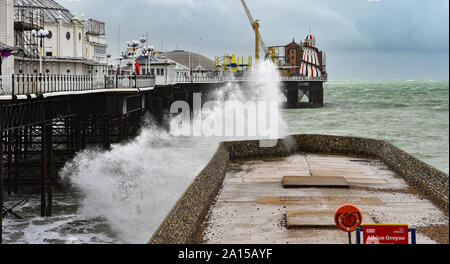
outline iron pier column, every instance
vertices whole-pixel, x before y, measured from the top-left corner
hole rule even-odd
[[[47,158],[46,173],[46,187],[47,197],[46,212],[45,216],[49,217],[52,216],[52,197],[53,175],[53,125],[51,121],[46,124],[46,138],[47,136],[46,143]]]
[[[47,170],[47,154],[48,154],[46,149],[47,147],[47,133],[46,124],[42,122],[41,129],[41,216],[44,217],[46,216],[46,182],[47,174],[46,176]]]
[[[287,98],[288,106],[290,109],[294,109],[298,108],[299,102],[299,90],[297,89],[293,90],[288,90],[287,93]]]
[[[1,210],[0,217],[0,244],[2,244],[2,232],[3,210],[3,133],[4,132],[0,131],[0,206]]]

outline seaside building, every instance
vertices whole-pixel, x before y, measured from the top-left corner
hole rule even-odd
[[[308,34],[308,36],[300,44],[295,42],[295,40],[285,46],[285,64],[289,67],[287,70],[287,74],[293,76],[303,76],[307,77],[316,78],[326,75],[326,57],[325,53],[319,50],[316,46],[316,39],[312,34]]]
[[[110,68],[117,68],[116,73],[123,75],[131,75],[138,74],[155,76],[155,81],[156,85],[165,85],[172,84],[183,78],[187,78],[191,76],[194,78],[211,76],[215,66],[213,61],[204,56],[194,53],[178,50],[167,52],[160,52],[144,44],[147,40],[142,36],[140,45],[138,41],[131,41],[127,42],[129,47],[125,50],[117,60],[115,65],[110,65]]]
[[[13,16],[13,0],[0,0],[0,46],[7,47],[14,47],[14,40],[13,35],[14,37]],[[13,67],[14,59],[12,55],[7,58],[3,58],[1,66],[1,72],[0,70],[2,76],[10,76],[13,72]]]
[[[182,50],[175,50],[173,51],[164,53],[164,56],[174,61],[178,64],[184,68],[188,70],[188,75],[191,68],[192,72],[192,77],[208,77],[215,69],[215,62],[206,57],[200,54],[195,53]],[[180,75],[184,74],[180,71]]]
[[[13,65],[8,65],[8,73],[25,74],[58,74],[81,75],[102,75],[107,73],[108,58],[106,53],[107,45],[105,34],[105,23],[92,19],[86,20],[83,14],[79,17],[77,13],[73,13],[53,0],[2,0],[10,3],[13,7],[6,19],[8,23],[13,23],[13,34],[8,35],[12,45],[21,50],[13,59]],[[43,29],[47,34],[43,36],[36,33]],[[42,54],[42,68],[40,58]]]

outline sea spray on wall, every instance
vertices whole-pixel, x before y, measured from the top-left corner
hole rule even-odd
[[[90,149],[80,152],[72,161],[67,163],[60,174],[83,194],[79,214],[88,219],[100,217],[104,218],[111,227],[118,235],[122,241],[129,243],[146,243],[189,184],[207,163],[224,137],[175,137],[166,131],[156,128],[150,120],[142,129],[138,137],[127,143],[113,145],[109,151]],[[256,81],[244,88],[237,85],[228,84],[218,91],[218,104],[206,115],[218,113],[225,104],[232,105],[234,110],[238,110],[246,105],[247,101],[258,100],[280,100],[280,87],[279,74],[275,66],[268,62],[263,62],[257,66],[250,76]],[[279,118],[283,130],[284,122]]]
[[[214,101],[203,102],[201,94],[193,94],[193,109],[187,102],[179,101],[173,103],[170,111],[174,116],[170,122],[171,134],[175,136],[214,137],[233,139],[278,139],[286,134],[286,125],[280,116],[279,106],[283,96],[280,89],[281,84],[278,69],[270,62],[266,61],[256,65],[255,70],[249,73],[246,77],[251,82],[229,82],[220,89],[216,90],[213,96]],[[194,115],[190,116],[192,110]]]

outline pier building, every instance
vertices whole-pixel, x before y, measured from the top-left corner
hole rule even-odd
[[[21,52],[14,57],[13,72],[17,74],[36,74],[40,73],[55,74],[90,75],[101,76],[107,73],[107,43],[105,33],[105,23],[92,19],[86,19],[83,13],[79,16],[52,0],[6,0],[6,2],[13,2],[13,20],[14,26],[13,43],[15,47],[20,48]],[[46,32],[45,36],[39,35],[40,29]]]

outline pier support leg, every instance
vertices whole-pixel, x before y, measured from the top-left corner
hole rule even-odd
[[[288,106],[290,109],[294,109],[298,108],[299,104],[299,97],[298,90],[294,89],[296,90],[292,89],[294,90],[288,90],[287,93],[287,98]]]
[[[82,134],[81,127],[81,119],[79,115],[74,118],[74,143],[74,151],[75,153],[81,150],[81,138]]]
[[[41,217],[48,217],[52,215],[52,191],[53,157],[53,134],[52,122],[46,122],[41,125]]]
[[[324,94],[323,83],[321,82],[313,82],[311,85],[310,91],[310,95],[309,100],[310,98],[310,103],[317,106],[324,106]]]
[[[87,115],[82,115],[81,118],[81,133],[79,134],[83,135],[81,137],[81,149],[85,149],[87,144],[87,138],[88,124],[88,120]]]
[[[41,217],[45,217],[46,215],[46,178],[47,168],[46,170],[47,164],[47,150],[46,152],[47,144],[47,134],[46,125],[45,123],[41,125]]]
[[[11,173],[13,165],[12,162],[12,144],[11,131],[6,131],[6,146],[7,164],[7,178],[8,182],[11,182]],[[11,189],[10,184],[7,184],[7,191],[9,197],[11,194]]]
[[[119,119],[119,142],[121,142],[125,140],[126,138],[126,116],[121,116]]]
[[[111,123],[111,117],[108,115],[107,115],[103,117],[103,125],[102,123],[103,130],[102,135],[103,133],[103,138],[104,142],[103,145],[104,149],[109,149],[111,145]]]
[[[3,207],[3,134],[0,130],[0,209],[1,207],[0,213]],[[0,244],[2,244],[2,223],[3,217],[1,212],[0,215]]]
[[[13,193],[16,194],[18,193],[18,186],[17,186],[19,171],[18,162],[20,159],[19,155],[20,141],[21,136],[20,135],[20,129],[16,129],[13,133],[14,141],[14,161],[15,165],[14,166],[14,173],[13,178],[14,176],[13,185]]]
[[[46,180],[47,201],[46,210],[46,215],[44,215],[48,217],[52,216],[52,197],[53,175],[53,129],[52,122],[48,122],[46,126],[46,130],[47,138],[46,142],[47,144],[46,149],[47,153]]]

